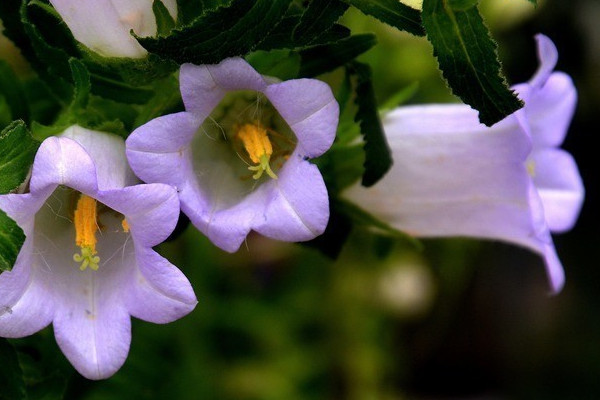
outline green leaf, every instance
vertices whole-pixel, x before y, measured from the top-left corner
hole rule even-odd
[[[427,32],[427,36],[434,49],[434,54],[437,58],[444,77],[455,94],[460,97],[463,101],[479,111],[479,118],[482,123],[490,126],[506,117],[522,107],[522,103],[510,89],[501,73],[500,64],[497,57],[496,44],[491,38],[476,6],[465,10],[454,10],[448,0],[423,0],[423,22]]]
[[[4,97],[6,103],[10,110],[11,120],[20,119],[27,121],[29,118],[29,109],[24,90],[19,80],[10,66],[4,60],[0,60],[0,95]]]
[[[348,28],[338,24],[334,24],[327,30],[323,32],[316,37],[308,38],[309,37],[299,38],[297,42],[293,37],[295,28],[299,23],[301,17],[293,16],[286,16],[265,39],[260,42],[256,49],[257,50],[290,49],[299,50],[319,45],[330,44],[337,42],[342,39],[349,37],[351,32]]]
[[[276,77],[282,80],[287,80],[297,78],[300,67],[301,60],[298,53],[288,50],[273,50],[268,52],[264,51],[256,51],[249,54],[246,59],[260,74],[268,76]]]
[[[371,48],[376,44],[376,37],[372,34],[355,35],[332,44],[312,47],[300,52],[302,62],[299,73],[300,77],[313,77],[331,71],[352,61],[359,55],[365,52]]]
[[[357,83],[355,103],[359,107],[355,116],[355,121],[359,122],[364,140],[365,159],[364,166],[365,171],[362,180],[362,185],[367,187],[375,184],[378,180],[382,178],[391,167],[393,162],[390,150],[383,129],[379,116],[375,95],[372,83],[371,68],[366,64],[354,62],[349,67],[350,72],[357,76]]]
[[[330,29],[335,22],[342,16],[349,6],[339,0],[312,0],[303,14],[297,26],[295,26],[292,37],[297,42],[309,43],[324,32]]]
[[[292,0],[234,0],[230,6],[208,11],[188,26],[173,31],[169,37],[163,38],[137,38],[141,45],[151,52],[179,63],[210,64],[218,63],[226,57],[243,56],[255,49],[258,45],[284,16]]]
[[[392,110],[407,102],[411,98],[415,95],[418,90],[419,86],[419,82],[417,81],[408,85],[400,90],[394,94],[383,103],[379,108],[380,113],[384,113]]]
[[[400,231],[370,214],[353,203],[343,200],[338,200],[336,205],[338,210],[349,216],[355,226],[359,226],[369,228],[375,228],[380,233],[402,240],[411,246],[418,250],[422,250],[422,245],[420,241],[404,232]]]
[[[478,4],[479,0],[448,0],[450,6],[453,10],[457,11],[462,10],[466,10]]]
[[[169,34],[171,30],[175,27],[176,23],[166,7],[161,0],[154,0],[152,7],[154,15],[156,20],[157,28],[157,36],[165,36]]]
[[[3,130],[0,134],[0,165],[0,193],[7,193],[17,188],[26,178],[33,161],[34,156],[40,143],[33,140],[23,121],[14,121]]]
[[[17,354],[13,346],[5,339],[0,339],[0,363],[2,366],[0,369],[0,399],[9,400],[23,400],[27,398],[25,391],[25,384],[23,378],[23,373],[19,364]],[[0,316],[6,312],[12,312],[8,309],[2,309],[0,306]]]
[[[88,102],[91,88],[91,84],[89,71],[83,63],[77,59],[72,58],[68,61],[71,69],[74,85],[74,97],[71,106],[73,108],[85,108]]]
[[[23,244],[25,239],[25,235],[19,226],[0,209],[0,271],[7,271],[11,270],[16,260],[21,247]]]
[[[418,36],[423,36],[424,32],[419,11],[412,8],[404,4],[398,0],[342,0],[358,9],[365,14],[370,15],[391,26]]]

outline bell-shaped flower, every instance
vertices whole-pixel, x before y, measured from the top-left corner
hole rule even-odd
[[[152,249],[167,238],[174,228],[179,214],[179,204],[176,192],[171,186],[160,184],[143,184],[128,186],[137,182],[127,163],[122,139],[106,133],[90,131],[74,125],[59,137],[50,137],[42,143],[35,157],[27,193],[0,195],[0,206],[24,231],[26,238],[13,269],[0,275],[0,337],[16,338],[31,335],[52,323],[57,343],[69,360],[82,375],[90,379],[102,379],[114,374],[123,364],[128,354],[131,338],[130,316],[156,323],[172,322],[192,311],[197,302],[190,284],[182,272]]]
[[[564,283],[564,271],[556,253],[550,233],[568,230],[574,225],[583,201],[584,189],[576,164],[570,155],[559,148],[566,134],[576,103],[576,91],[569,76],[553,70],[557,60],[557,49],[546,36],[537,35],[540,68],[530,81],[515,87],[525,104],[524,108],[489,128],[479,123],[476,111],[465,105],[436,105],[400,107],[385,116],[384,127],[394,158],[394,166],[384,178],[371,188],[352,186],[344,196],[398,229],[418,237],[464,236],[502,240],[529,248],[543,257],[553,292],[559,291]]]
[[[154,0],[49,0],[71,31],[75,39],[93,51],[105,57],[121,57],[142,58],[148,53],[137,41],[130,33],[131,29],[140,37],[155,36],[157,32],[157,25],[152,6]],[[177,0],[160,0],[175,20],[177,16]]]
[[[182,65],[180,72],[180,85],[185,111],[157,118],[136,129],[127,140],[127,156],[134,172],[145,182],[159,182],[171,184],[178,189],[182,210],[194,225],[223,250],[236,251],[251,230],[271,238],[287,241],[300,241],[312,239],[324,231],[329,217],[328,194],[319,170],[307,160],[320,155],[331,146],[336,132],[339,109],[330,89],[325,83],[311,79],[300,79],[278,82],[262,76],[241,58],[229,58],[216,65]]]

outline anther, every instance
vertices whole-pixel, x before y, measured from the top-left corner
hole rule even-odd
[[[74,215],[74,221],[76,237],[75,240],[76,244],[81,250],[81,254],[73,254],[73,261],[80,263],[80,270],[85,270],[88,266],[93,270],[98,270],[100,258],[96,255],[96,231],[98,230],[97,217],[97,205],[96,200],[86,195],[82,194],[78,200]]]
[[[272,170],[270,166],[270,159],[273,152],[272,145],[269,139],[266,129],[262,127],[257,123],[252,124],[245,124],[240,127],[237,132],[237,136],[241,141],[250,159],[255,165],[249,166],[248,169],[257,172],[252,176],[256,180],[260,178],[265,171],[272,179],[277,179],[277,175]]]

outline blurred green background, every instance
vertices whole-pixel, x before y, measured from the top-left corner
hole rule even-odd
[[[533,34],[540,32],[549,36],[559,48],[559,68],[573,76],[581,100],[564,147],[576,157],[587,189],[586,201],[578,224],[572,232],[554,238],[568,279],[563,293],[550,298],[542,260],[527,251],[503,244],[470,240],[426,240],[423,252],[362,231],[354,231],[338,260],[333,261],[307,246],[277,243],[253,235],[236,255],[220,252],[190,226],[178,240],[162,245],[158,250],[187,273],[200,301],[194,313],[165,327],[134,320],[131,353],[124,367],[111,379],[100,382],[87,381],[72,370],[55,345],[51,329],[31,338],[12,342],[35,363],[43,364],[48,376],[40,378],[40,399],[46,391],[61,391],[63,383],[51,377],[66,376],[66,399],[239,399],[243,400],[310,399],[585,399],[600,398],[600,270],[594,255],[599,245],[596,149],[591,143],[600,123],[600,3],[596,0],[540,0],[537,8],[525,0],[482,0],[481,8],[499,45],[506,75],[511,83],[524,82],[534,73],[537,64]],[[427,41],[399,33],[370,18],[351,11],[344,16],[344,23],[355,32],[376,32],[380,43],[361,58],[372,66],[378,99],[382,104],[400,90],[418,82],[410,103],[455,101],[441,79]]]

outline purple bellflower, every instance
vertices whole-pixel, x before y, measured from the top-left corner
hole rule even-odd
[[[150,36],[155,36],[157,32],[157,25],[152,6],[153,0],[52,0],[50,1],[71,31],[75,39],[93,51],[105,57],[122,57],[141,58],[147,55],[147,51],[141,46],[131,34],[131,30],[141,37]],[[160,0],[173,18],[177,18],[177,5],[176,0]]]
[[[564,283],[564,271],[554,247],[550,232],[562,232],[570,229],[575,223],[583,201],[584,189],[576,164],[570,154],[558,148],[563,141],[575,108],[577,94],[570,77],[563,73],[553,71],[558,57],[556,47],[546,36],[538,35],[537,40],[540,68],[529,82],[514,87],[525,104],[524,108],[489,128],[479,123],[476,111],[465,105],[436,105],[400,107],[385,116],[384,127],[395,161],[393,168],[383,179],[371,188],[352,186],[344,196],[398,229],[418,237],[464,236],[502,240],[529,248],[543,257],[553,293],[559,292]]]
[[[171,186],[160,184],[144,184],[128,186],[137,182],[126,161],[123,141],[116,136],[72,126],[59,137],[50,137],[42,143],[35,157],[28,193],[0,195],[0,208],[13,218],[24,231],[26,238],[13,269],[0,275],[0,337],[16,338],[31,335],[52,323],[58,345],[75,368],[88,379],[102,379],[111,376],[122,366],[128,354],[131,338],[130,316],[156,323],[168,323],[193,311],[197,301],[191,286],[186,277],[174,266],[151,248],[167,238],[175,226],[179,212],[179,204],[175,190]]]
[[[145,182],[163,182],[177,187],[182,210],[197,228],[219,247],[230,252],[236,251],[251,230],[271,238],[286,241],[300,241],[312,239],[324,231],[329,217],[328,194],[319,170],[307,160],[320,155],[332,146],[337,126],[339,109],[330,89],[325,83],[311,79],[300,79],[278,82],[259,74],[242,58],[229,58],[216,65],[181,65],[179,84],[186,111],[157,118],[136,129],[126,141],[127,156],[134,172]]]

